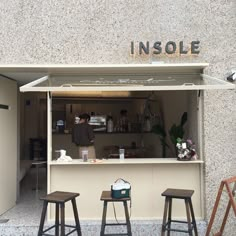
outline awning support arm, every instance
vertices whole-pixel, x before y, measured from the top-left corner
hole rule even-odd
[[[25,91],[25,87],[27,90],[27,88],[32,87],[47,80],[48,78],[48,76],[44,76],[44,77],[37,79],[27,84],[20,87],[20,91],[23,92]]]

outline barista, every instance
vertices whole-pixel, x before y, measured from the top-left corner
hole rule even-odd
[[[75,123],[72,134],[72,142],[73,142],[78,146],[79,158],[82,158],[82,152],[83,150],[87,150],[88,152],[88,158],[91,159],[96,159],[96,155],[94,145],[94,138],[95,138],[92,127],[88,123],[90,119],[90,117],[88,114],[84,113],[79,116],[79,121],[76,125]]]

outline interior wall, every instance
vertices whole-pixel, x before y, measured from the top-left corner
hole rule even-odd
[[[188,101],[187,105],[188,115],[188,119],[187,123],[188,125],[188,129],[185,137],[191,139],[195,145],[196,150],[198,155],[203,159],[204,157],[200,155],[202,155],[200,147],[203,144],[199,141],[203,138],[199,136],[203,129],[202,118],[203,114],[202,113],[202,105],[200,99],[203,95],[203,91],[187,91],[186,98],[187,102]]]
[[[30,159],[30,138],[46,138],[46,128],[47,130],[46,123],[47,116],[46,109],[46,103],[42,103],[41,100],[46,98],[46,94],[44,93],[21,93],[20,99],[21,99],[20,113],[21,117],[21,128],[20,132],[21,142],[21,154],[20,158],[23,159]]]
[[[0,77],[0,104],[9,106],[9,109],[0,109],[0,128],[1,132],[0,141],[0,164],[1,162],[0,169],[0,215],[15,205],[16,201],[17,193],[17,152],[18,148],[17,139],[17,84],[15,81],[7,79],[1,76]]]

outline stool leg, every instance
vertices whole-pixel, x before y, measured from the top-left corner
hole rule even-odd
[[[60,204],[61,212],[61,236],[65,236],[65,207],[64,203],[62,203]]]
[[[169,198],[169,202],[168,217],[168,228],[171,229],[171,225],[172,215],[172,198]],[[168,229],[167,234],[167,236],[170,236],[170,232]]]
[[[169,203],[169,199],[167,196],[165,199],[164,213],[163,215],[162,230],[161,236],[165,236],[166,226],[167,212]]]
[[[59,236],[59,203],[56,203],[56,207],[55,214],[56,212],[55,217],[55,235],[58,236]]]
[[[43,206],[43,208],[41,216],[40,224],[39,228],[38,235],[39,236],[43,235],[43,230],[45,219],[47,208],[48,202],[44,201]]]
[[[39,167],[40,166],[36,165],[36,191],[40,190],[39,189]]]
[[[71,200],[72,202],[73,209],[74,215],[76,226],[78,236],[79,236],[83,235],[81,233],[81,229],[79,219],[78,213],[77,209],[76,202],[75,198]]]
[[[185,199],[186,213],[187,217],[188,229],[189,235],[192,236],[192,227],[190,215],[189,207],[189,203],[188,199]]]
[[[127,201],[123,201],[124,209],[125,209],[125,213],[127,228],[127,232],[128,236],[132,236],[131,227],[129,216],[128,208],[127,203]]]
[[[102,222],[100,236],[104,236],[105,230],[106,219],[107,207],[107,201],[104,201],[103,209]]]
[[[198,236],[198,233],[196,223],[194,212],[191,199],[190,198],[189,203],[190,209],[192,218],[192,222],[194,229],[195,236]]]

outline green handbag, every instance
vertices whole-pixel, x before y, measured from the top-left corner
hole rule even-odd
[[[121,178],[117,179],[111,186],[111,192],[112,198],[120,199],[121,198],[130,198],[130,196],[131,186],[129,182]]]

